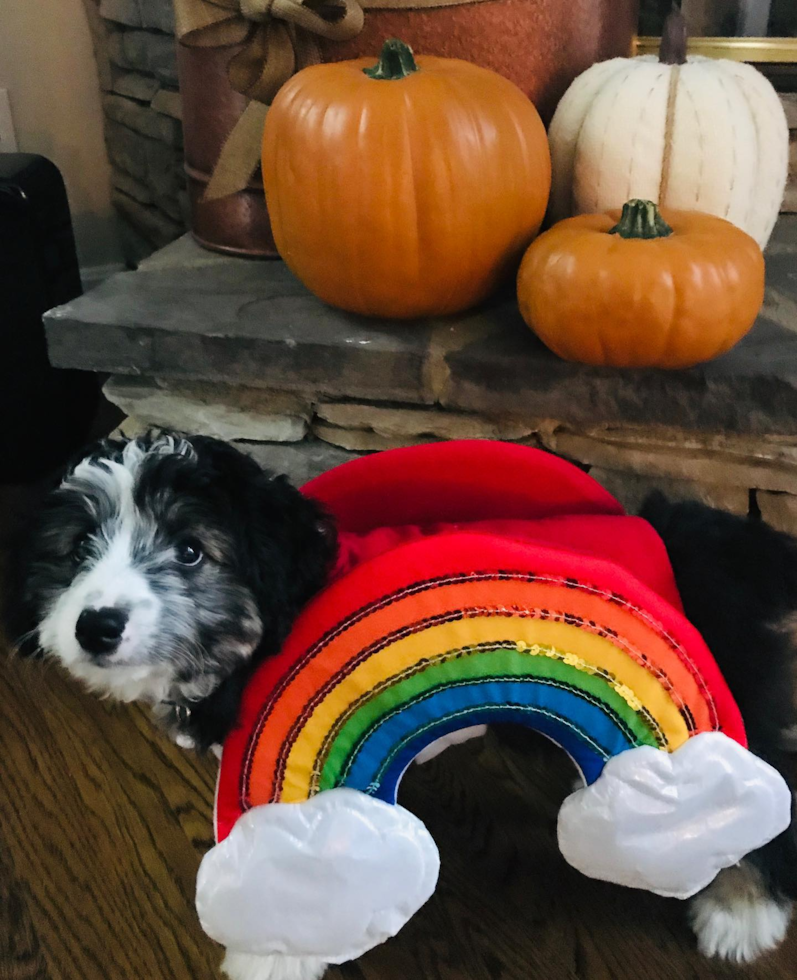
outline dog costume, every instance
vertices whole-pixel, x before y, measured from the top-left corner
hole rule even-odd
[[[587,875],[684,899],[708,885],[717,873],[784,831],[790,820],[790,793],[780,774],[748,751],[740,713],[703,639],[685,618],[664,544],[647,521],[626,515],[618,502],[580,469],[543,451],[495,442],[448,442],[380,453],[337,467],[302,488],[332,513],[340,531],[339,561],[325,589],[304,608],[279,656],[261,664],[245,692],[238,726],[224,745],[216,801],[216,846],[202,859],[196,904],[204,930],[227,947],[243,952],[315,956],[334,963],[352,959],[396,933],[433,893],[439,868],[437,849],[422,822],[395,802],[400,779],[414,758],[438,740],[487,722],[518,722],[543,734],[564,748],[583,776],[584,786],[566,799],[559,813],[558,840],[565,859]]]

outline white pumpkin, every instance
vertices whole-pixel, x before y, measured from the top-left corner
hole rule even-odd
[[[685,63],[663,63],[654,55],[633,58],[617,58],[594,65],[574,81],[559,104],[549,130],[553,175],[550,215],[555,220],[577,214],[620,208],[629,199],[642,198],[676,209],[699,210],[725,218],[750,234],[763,249],[770,236],[783,199],[788,167],[789,134],[784,109],[773,87],[761,73],[748,64],[690,56]]]

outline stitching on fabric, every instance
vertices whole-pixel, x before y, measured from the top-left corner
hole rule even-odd
[[[674,688],[667,674],[660,668],[650,663],[647,656],[610,628],[599,626],[592,620],[586,621],[580,616],[545,609],[497,606],[480,606],[453,610],[409,624],[379,639],[350,658],[313,696],[304,706],[302,712],[294,721],[277,757],[274,781],[274,792],[278,796],[283,783],[288,758],[298,735],[320,703],[359,666],[372,656],[401,639],[420,633],[431,626],[484,616],[499,616],[507,618],[524,618],[565,623],[609,639],[627,653],[629,657],[658,678],[661,684],[670,694],[692,734],[696,728],[694,718],[678,692]],[[567,588],[576,588],[578,584],[576,579],[565,579]],[[512,641],[504,640],[504,644],[512,645]]]
[[[536,644],[529,646],[524,641],[508,642],[485,642],[451,650],[418,662],[379,683],[356,699],[341,714],[325,736],[313,765],[311,776],[311,792],[315,792],[333,744],[343,727],[363,705],[388,688],[421,672],[430,667],[463,657],[475,652],[485,652],[514,649],[522,653],[526,652],[531,656],[540,656],[562,662],[588,675],[598,677],[603,680],[637,713],[652,732],[661,750],[668,750],[669,740],[657,722],[630,688],[618,682],[611,672],[587,663],[575,655],[561,651],[553,647]],[[520,678],[529,682],[549,683],[572,691],[592,703],[594,697],[575,685],[553,678],[527,677]],[[622,719],[612,713],[628,738],[637,744],[641,743]],[[444,686],[457,686],[461,683],[477,682],[477,677],[469,681],[453,682],[436,686],[435,691]],[[511,675],[491,675],[491,679],[512,679]],[[415,703],[415,698],[407,703]]]
[[[493,677],[476,678],[469,680],[462,680],[441,686],[426,692],[412,699],[406,704],[396,707],[380,718],[377,725],[372,727],[359,738],[353,747],[342,769],[336,785],[343,785],[363,744],[375,728],[399,714],[409,706],[414,706],[427,700],[444,687],[448,689],[473,685],[483,685],[506,679],[500,675]],[[626,738],[636,747],[641,744],[630,728],[616,716],[598,699],[591,695],[586,694],[566,683],[548,678],[535,678],[525,682],[540,684],[583,696],[584,700],[591,704],[616,723]],[[452,717],[458,717],[472,712],[474,708],[467,708],[428,722],[413,731],[410,736],[405,737],[404,742],[418,734],[429,730]],[[383,772],[388,760],[395,757],[398,751],[391,751],[379,768]],[[609,756],[610,751],[585,735],[595,747]],[[489,705],[490,708],[499,707],[504,703],[495,702]],[[536,708],[542,711],[553,709],[544,709],[537,706],[528,706],[532,711]],[[516,707],[522,707],[522,703],[510,703]],[[478,705],[475,710],[485,710],[482,705]]]
[[[589,595],[597,596],[622,607],[641,620],[663,639],[689,668],[709,708],[713,728],[719,731],[719,720],[715,703],[699,671],[683,646],[676,641],[663,626],[645,611],[635,606],[617,593],[611,593],[594,585],[583,583],[572,577],[546,576],[528,572],[498,570],[489,572],[456,573],[413,583],[360,608],[330,629],[297,660],[281,679],[260,711],[248,746],[242,769],[239,793],[239,800],[242,806],[247,806],[249,781],[255,752],[261,733],[275,705],[293,678],[328,645],[367,616],[396,602],[435,588],[469,582],[496,581],[520,581],[528,583],[539,582],[577,589]],[[653,673],[657,673],[645,656],[641,654],[643,665]],[[682,715],[694,722],[694,718],[686,706],[682,704]],[[613,639],[620,639],[615,630],[606,630]],[[295,735],[293,726],[288,738]]]
[[[280,748],[275,773],[275,786],[278,792],[283,782],[289,754],[300,732],[320,703],[359,666],[372,656],[399,640],[422,632],[430,626],[488,615],[509,618],[527,618],[542,621],[563,622],[593,632],[581,617],[555,612],[549,610],[497,607],[470,607],[427,618],[397,630],[360,651],[353,657],[314,694],[294,721],[288,737]],[[685,706],[664,672],[647,661],[641,653],[611,630],[596,626],[594,632],[607,638],[611,637],[630,657],[658,678],[680,709]],[[512,646],[512,641],[504,640],[504,644]]]
[[[569,180],[570,187],[568,193],[569,206],[566,213],[568,216],[577,212],[575,197],[576,191],[576,171],[579,158],[581,137],[591,111],[591,105],[585,111],[579,124],[578,130],[573,139],[573,146],[572,163],[569,174],[562,174],[560,178]],[[591,103],[596,101],[603,90],[615,76],[622,70],[622,66],[616,66],[615,70],[602,72],[606,77],[601,79]],[[606,66],[612,62],[605,62]],[[578,85],[578,80],[574,84]]]
[[[558,722],[569,728],[579,737],[591,745],[605,763],[610,757],[610,753],[591,738],[570,720],[549,709],[513,703],[480,704],[477,711],[486,711],[508,707],[532,714],[540,714]],[[377,773],[377,778],[367,788],[365,792],[372,795],[378,791],[384,776],[384,772],[395,757],[411,739],[434,727],[439,721],[423,726],[404,738],[396,745],[380,767]],[[445,718],[448,720],[472,714],[472,709],[460,709]]]

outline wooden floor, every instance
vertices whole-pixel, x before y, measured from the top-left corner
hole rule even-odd
[[[193,907],[194,878],[201,854],[211,845],[211,815],[215,762],[183,752],[156,732],[143,709],[101,702],[83,692],[58,669],[2,656],[0,671],[0,976],[4,980],[211,980],[218,977],[219,949],[200,932]],[[797,976],[797,929],[781,951],[745,971],[711,964],[696,955],[681,904],[583,879],[563,862],[555,845],[555,817],[570,777],[554,749],[522,732],[506,731],[457,748],[427,766],[413,768],[404,781],[402,802],[425,820],[440,847],[443,868],[437,894],[398,937],[354,963],[330,971],[330,980],[559,980],[738,978],[781,980]]]

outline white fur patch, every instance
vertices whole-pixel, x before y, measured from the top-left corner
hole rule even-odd
[[[693,899],[690,910],[690,920],[697,937],[699,950],[706,956],[722,958],[738,963],[750,962],[779,945],[785,937],[791,917],[791,906],[787,903],[777,903],[765,890],[758,871],[746,861],[737,866],[723,871],[705,891]]]
[[[320,980],[326,971],[328,965],[314,957],[294,957],[277,955],[259,956],[229,951],[226,955],[222,965],[223,970],[231,980]]]
[[[56,656],[71,672],[97,691],[109,693],[124,701],[132,701],[148,694],[164,696],[160,691],[162,684],[153,674],[161,670],[163,683],[167,682],[167,670],[140,663],[142,652],[149,650],[157,629],[161,606],[160,601],[150,588],[145,576],[134,568],[131,560],[132,526],[133,516],[129,512],[115,522],[111,537],[100,545],[104,553],[76,577],[70,588],[59,596],[40,626],[40,641],[44,649]],[[97,665],[81,648],[75,634],[78,617],[86,609],[97,610],[104,608],[122,608],[128,613],[128,619],[118,648],[113,655],[113,664]]]
[[[94,543],[95,554],[48,610],[39,628],[39,638],[43,649],[57,658],[92,690],[124,701],[143,700],[155,702],[167,697],[173,679],[173,666],[145,662],[157,637],[162,603],[151,588],[145,575],[135,567],[132,554],[134,537],[141,542],[156,529],[147,527],[145,519],[135,506],[134,491],[137,474],[146,452],[140,445],[132,441],[124,449],[122,463],[105,459],[81,461],[63,485],[80,492],[88,485],[97,490],[114,509],[114,517],[104,524]],[[96,610],[104,608],[119,608],[127,613],[128,619],[118,649],[100,665],[82,650],[75,635],[78,617],[85,609]],[[190,445],[169,437],[158,442],[154,452],[194,452]],[[84,494],[85,503],[93,509],[91,497]]]

